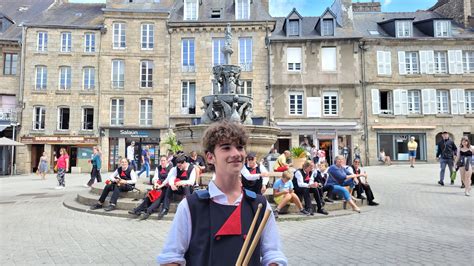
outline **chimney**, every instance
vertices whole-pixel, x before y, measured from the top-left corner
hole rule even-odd
[[[352,3],[353,12],[381,12],[381,3],[373,0],[370,2],[362,2]]]
[[[353,15],[352,4],[352,0],[335,0],[333,4],[331,5],[330,10],[336,15],[336,19],[338,23],[344,27],[352,28],[353,26]]]
[[[269,13],[269,1],[271,0],[261,0],[261,4],[264,10],[268,13]]]

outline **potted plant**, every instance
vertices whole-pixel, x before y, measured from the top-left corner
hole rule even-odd
[[[179,144],[174,133],[171,132],[167,134],[162,143],[165,144],[167,144],[169,146],[169,150],[173,151],[175,153],[182,150],[183,149],[182,145]]]
[[[306,150],[302,147],[294,147],[290,150],[293,164],[293,167],[298,169],[302,167],[304,163],[307,159],[307,154]]]

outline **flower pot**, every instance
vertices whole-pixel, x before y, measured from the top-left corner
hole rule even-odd
[[[304,163],[307,159],[305,158],[294,158],[292,159],[293,165],[293,167],[297,169],[303,168],[302,167]]]

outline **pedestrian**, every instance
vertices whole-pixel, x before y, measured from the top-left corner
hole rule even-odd
[[[416,155],[418,144],[415,140],[415,137],[411,135],[410,140],[407,145],[409,153],[410,167],[413,168],[414,168],[415,161],[416,159]]]
[[[96,178],[98,183],[102,182],[100,170],[101,168],[101,155],[102,155],[99,147],[94,145],[93,150],[93,154],[92,158],[90,161],[91,165],[92,163],[91,177],[87,184],[86,183],[85,187],[91,187],[94,182],[95,182]]]
[[[203,139],[203,147],[210,170],[214,172],[215,180],[209,182],[208,190],[200,190],[195,192],[181,201],[176,212],[168,237],[161,254],[157,258],[158,263],[162,264],[187,265],[235,265],[245,238],[249,233],[249,229],[258,204],[263,204],[263,208],[258,217],[256,228],[263,218],[264,210],[272,211],[265,197],[248,191],[241,188],[241,172],[246,154],[245,147],[248,140],[248,134],[242,125],[226,121],[222,121],[212,125],[205,131]],[[274,216],[270,212],[270,216],[257,246],[248,265],[287,265],[287,260],[281,250],[280,238],[278,233]]]
[[[145,149],[142,150],[141,158],[142,166],[140,172],[137,174],[138,178],[139,178],[142,173],[145,172],[146,172],[146,178],[149,179],[150,167],[150,158],[149,145],[147,145],[146,144]]]
[[[280,155],[277,159],[275,164],[274,165],[274,172],[283,172],[289,169],[292,165],[293,164],[288,164],[287,161],[291,156],[291,154],[289,150],[285,150],[283,154]]]
[[[319,164],[318,150],[313,142],[310,153],[311,155],[311,159],[315,165]]]
[[[471,187],[472,164],[472,156],[474,153],[474,148],[472,148],[468,137],[464,135],[461,140],[460,148],[457,152],[457,157],[456,155],[455,163],[456,167],[459,167],[462,182],[463,182],[465,190],[465,195],[470,197]]]
[[[46,180],[46,175],[49,169],[48,160],[46,153],[47,152],[43,152],[42,157],[41,155],[40,160],[38,166],[38,172],[42,179],[42,180]]]
[[[438,161],[439,159],[440,165],[440,177],[438,183],[439,185],[444,186],[444,181],[445,169],[447,165],[450,172],[451,177],[453,173],[454,157],[457,151],[457,148],[453,141],[449,137],[448,132],[444,131],[442,133],[442,139],[437,145],[437,150],[436,157]],[[451,179],[451,185],[454,185],[454,179]]]
[[[137,164],[135,158],[135,142],[133,141],[132,140],[130,144],[127,148],[127,152],[126,157],[130,163],[130,165],[136,172],[137,168]]]
[[[67,171],[69,168],[69,157],[67,152],[65,148],[60,148],[60,156],[57,160],[56,165],[58,170],[57,175],[58,185],[55,189],[64,189],[65,187],[65,175]]]
[[[390,156],[385,153],[384,149],[381,149],[380,153],[379,154],[379,161],[380,161],[389,166],[391,165],[391,160]]]

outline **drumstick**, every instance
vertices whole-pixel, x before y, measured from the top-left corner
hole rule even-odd
[[[249,243],[251,238],[252,237],[255,225],[258,219],[259,214],[263,206],[262,203],[259,203],[257,209],[250,227],[246,237],[243,245],[239,254],[236,264],[236,266],[241,266]]]
[[[271,213],[271,210],[267,209],[260,224],[258,228],[255,236],[245,257],[244,261],[242,265],[247,266],[256,247],[259,242],[260,237]]]

